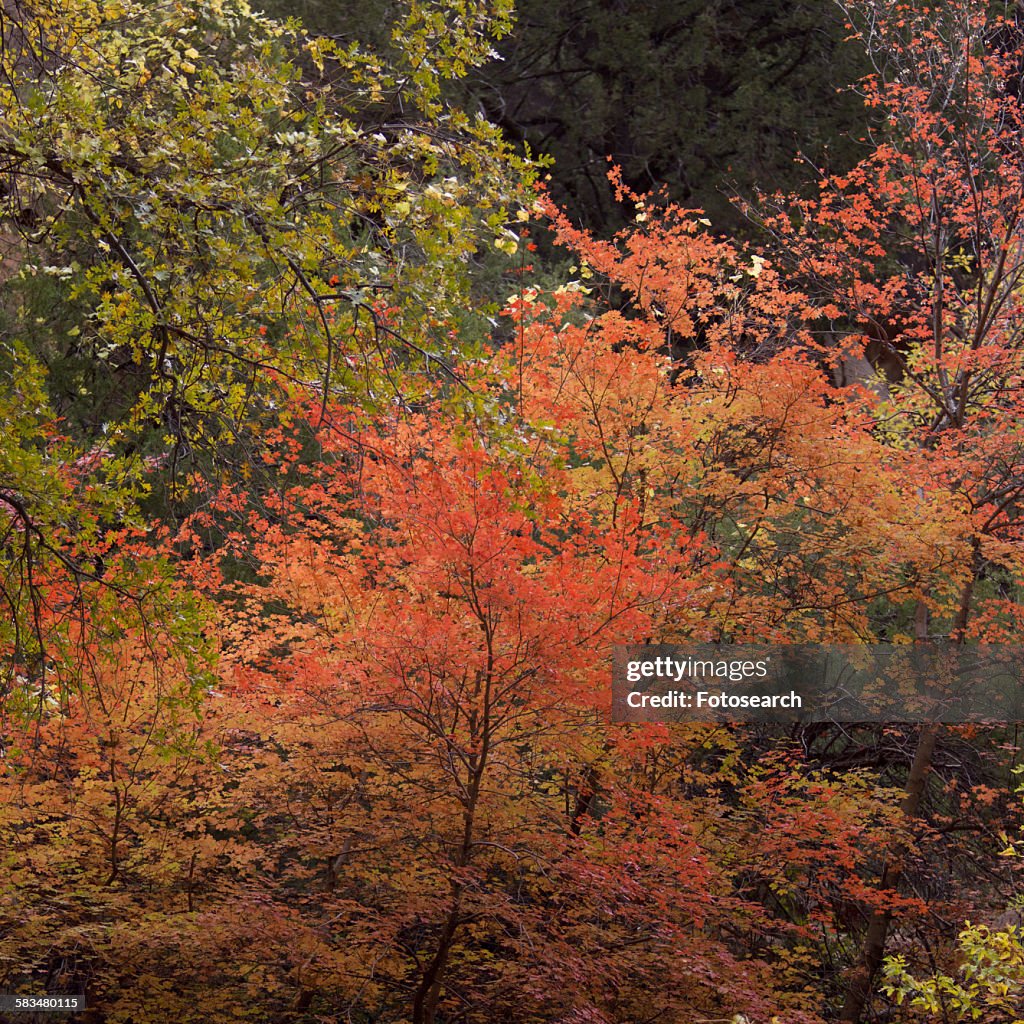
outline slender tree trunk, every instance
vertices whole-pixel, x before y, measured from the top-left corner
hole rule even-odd
[[[453,899],[450,912],[440,935],[435,953],[423,974],[414,994],[412,1010],[412,1024],[434,1024],[438,1004],[443,983],[444,971],[458,926],[461,902],[461,886],[455,885],[453,889]]]
[[[854,1024],[860,1020],[871,992],[872,982],[883,960],[886,941],[891,920],[891,911],[877,909],[872,912],[862,946],[859,963],[851,978],[839,1019]],[[914,756],[907,779],[901,809],[909,819],[918,815],[927,775],[930,768],[940,727],[936,722],[921,726]],[[901,865],[897,862],[885,864],[879,882],[879,890],[894,890],[898,886],[902,873]]]
[[[855,1024],[860,1021],[870,996],[874,978],[881,966],[892,915],[891,910],[876,909],[871,914],[862,945],[858,964],[851,977],[839,1017],[839,1021]],[[900,808],[905,818],[912,819],[918,816],[927,776],[931,766],[940,726],[936,723],[928,723],[921,726],[914,754],[904,789],[904,795]],[[884,865],[878,884],[879,891],[896,890],[902,875],[902,865],[898,862],[890,862]],[[915,617],[915,641],[924,643],[928,638],[928,610],[923,601],[918,601]]]
[[[491,738],[491,690],[494,668],[494,656],[489,622],[482,620],[481,625],[486,638],[488,657],[486,670],[477,678],[477,696],[482,702],[481,712],[472,711],[468,717],[472,736],[479,739],[479,754],[469,758],[469,775],[463,809],[463,825],[461,843],[454,861],[455,875],[451,881],[451,897],[447,914],[440,933],[434,955],[427,965],[413,994],[412,1011],[412,1024],[434,1024],[438,1005],[443,987],[447,962],[462,920],[462,907],[465,885],[458,877],[470,865],[475,845],[475,815],[482,790],[482,783],[488,763]]]

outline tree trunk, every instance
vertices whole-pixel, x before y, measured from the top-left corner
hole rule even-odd
[[[861,950],[860,961],[851,978],[840,1015],[839,1020],[853,1024],[860,1021],[871,992],[872,982],[883,960],[886,940],[891,919],[891,911],[878,909],[872,912]],[[906,817],[915,818],[918,813],[940,726],[929,722],[921,727],[914,756],[907,779],[901,809]],[[902,869],[898,861],[884,865],[878,887],[880,891],[896,889],[900,881]]]
[[[859,962],[850,980],[839,1019],[850,1024],[858,1024],[871,993],[872,983],[884,957],[885,945],[892,915],[890,910],[875,909],[871,914],[861,949]],[[912,819],[918,816],[926,778],[932,762],[936,741],[940,727],[937,723],[928,723],[921,726],[914,755],[906,781],[900,809],[906,818]],[[897,862],[884,864],[878,887],[880,891],[894,890],[899,886],[903,867]],[[919,600],[915,615],[915,642],[922,643],[928,640],[929,618],[927,606]]]
[[[435,953],[424,972],[413,998],[412,1015],[412,1024],[434,1024],[438,1004],[442,987],[445,967],[458,928],[461,900],[461,885],[455,884],[453,888],[453,897],[450,912],[441,933]]]

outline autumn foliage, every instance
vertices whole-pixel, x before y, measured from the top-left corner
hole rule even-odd
[[[822,179],[817,199],[764,198],[750,214],[762,228],[759,245],[718,237],[702,214],[610,182],[633,224],[611,240],[593,239],[538,194],[531,210],[575,262],[565,281],[546,289],[519,278],[487,348],[468,338],[441,385],[389,392],[402,362],[364,345],[402,330],[429,365],[432,342],[471,326],[359,299],[343,313],[314,301],[321,328],[353,327],[350,350],[330,334],[331,360],[362,381],[350,390],[280,371],[263,324],[244,325],[265,404],[233,441],[246,454],[237,473],[195,460],[178,483],[190,500],[161,516],[146,507],[186,434],[140,469],[129,451],[75,451],[28,370],[22,403],[0,404],[10,441],[0,451],[5,606],[0,815],[0,991],[84,992],[94,1024],[152,1021],[599,1024],[867,1020],[887,952],[890,1020],[943,1004],[950,1019],[1002,1020],[1020,944],[999,929],[957,931],[966,918],[995,918],[1019,883],[1010,767],[1019,752],[1013,728],[622,726],[609,722],[611,646],[628,642],[812,643],[1015,642],[1022,617],[1022,315],[1024,164],[1014,28],[957,2],[933,12],[860,2],[850,16],[889,57],[864,88],[886,136],[850,174]],[[912,977],[922,947],[948,982],[966,949],[984,965],[985,988],[956,990]],[[204,379],[202,414],[216,415],[217,379]],[[388,218],[412,215],[393,194]],[[121,466],[121,488],[102,487]]]

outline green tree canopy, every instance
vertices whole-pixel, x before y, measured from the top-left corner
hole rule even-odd
[[[75,559],[72,540],[88,519],[93,539],[133,521],[133,511],[155,486],[179,504],[196,501],[225,474],[259,466],[260,436],[294,390],[326,410],[329,399],[352,411],[412,400],[447,368],[461,329],[482,315],[470,299],[471,272],[484,253],[514,244],[506,223],[512,207],[528,201],[528,174],[482,117],[461,112],[443,98],[440,83],[483,59],[510,24],[509,0],[458,0],[438,6],[413,0],[389,8],[384,54],[359,43],[307,37],[297,22],[278,23],[253,12],[245,0],[151,3],[139,0],[6,0],[0,7],[0,238],[7,256],[0,268],[0,372],[16,385],[0,410],[0,528],[5,615],[18,624],[9,641],[41,622],[36,581],[48,559],[80,575],[103,577]]]
[[[447,4],[444,15],[414,1],[395,10],[392,31],[403,59],[389,65],[361,46],[303,37],[297,24],[281,25],[252,13],[244,0],[163,4],[78,2],[7,6],[0,92],[0,157],[3,179],[0,220],[24,241],[25,267],[7,289],[8,332],[30,329],[32,347],[43,361],[76,370],[54,392],[58,414],[74,412],[90,433],[128,438],[155,427],[180,454],[206,440],[220,441],[237,434],[273,378],[363,401],[379,398],[380,372],[394,369],[411,350],[419,361],[444,358],[442,327],[465,317],[469,264],[482,241],[503,240],[506,209],[521,179],[491,126],[442,102],[438,83],[486,55],[489,36],[508,28],[508,3]],[[117,380],[102,408],[83,411],[74,384],[94,392],[85,374]]]

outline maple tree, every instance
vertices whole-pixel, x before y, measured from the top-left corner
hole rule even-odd
[[[364,949],[364,962],[377,964],[375,978],[360,971],[351,984],[382,986],[390,999],[403,992],[412,1021],[435,1021],[443,992],[462,994],[478,1014],[511,1013],[516,999],[549,1000],[558,972],[584,969],[578,954],[565,964],[568,936],[562,933],[558,958],[543,955],[563,921],[544,921],[550,890],[573,843],[558,777],[572,768],[577,737],[595,728],[594,678],[612,636],[628,635],[658,610],[676,606],[693,584],[679,569],[686,559],[652,535],[639,552],[627,520],[615,533],[597,533],[566,506],[550,467],[531,466],[424,422],[395,426],[393,435],[371,440],[356,474],[343,462],[289,499],[318,520],[291,533],[263,524],[256,553],[268,585],[252,589],[250,599],[283,607],[280,640],[295,653],[259,659],[273,674],[269,689],[278,694],[290,679],[315,714],[337,722],[332,737],[350,791],[335,816],[326,859],[333,900],[359,900],[367,921],[352,920],[347,941]],[[266,645],[266,620],[256,619],[259,638],[237,637],[240,657],[249,660]],[[378,877],[372,910],[362,905],[362,887]]]
[[[911,602],[925,589],[948,602],[959,597],[955,575],[967,545],[964,510],[945,488],[919,486],[913,452],[888,444],[877,432],[878,405],[860,391],[839,402],[833,385],[807,347],[814,343],[808,323],[818,312],[809,298],[782,278],[759,253],[747,254],[711,237],[697,217],[671,205],[655,222],[640,198],[621,191],[639,206],[642,226],[621,234],[616,244],[595,242],[558,220],[559,236],[586,260],[586,274],[601,273],[633,297],[634,316],[611,311],[565,324],[566,312],[584,300],[583,280],[548,301],[529,294],[510,308],[525,344],[524,407],[539,416],[557,414],[572,432],[569,442],[595,497],[613,508],[620,499],[640,496],[648,522],[683,521],[693,533],[707,536],[728,574],[719,595],[695,622],[668,635],[683,639],[857,641],[872,636],[872,601]],[[704,346],[679,366],[665,350],[665,339],[694,339],[701,323]],[[528,364],[538,358],[550,364],[536,370]]]
[[[225,636],[236,690],[251,722],[269,702],[271,723],[257,760],[277,772],[243,770],[261,834],[272,833],[286,803],[288,826],[275,842],[299,855],[332,937],[340,932],[354,961],[342,990],[323,970],[338,955],[322,940],[295,997],[309,1008],[331,997],[352,1012],[365,1012],[369,998],[384,1015],[429,1022],[456,1012],[468,1019],[541,1019],[557,1004],[570,1018],[627,1019],[670,1005],[703,1007],[707,1012],[788,1010],[793,1020],[816,1020],[812,1003],[771,978],[777,950],[754,946],[746,963],[728,937],[739,925],[783,931],[794,943],[807,926],[775,922],[754,897],[734,891],[739,878],[762,876],[765,856],[788,869],[763,883],[782,900],[804,887],[824,902],[849,880],[826,868],[835,855],[819,838],[828,828],[851,868],[870,854],[848,844],[868,830],[879,847],[903,841],[890,804],[855,779],[813,783],[813,809],[787,780],[739,779],[748,811],[729,827],[712,826],[721,801],[678,788],[671,767],[706,749],[707,735],[698,729],[681,753],[678,734],[635,739],[606,729],[607,686],[596,682],[610,639],[658,630],[705,607],[719,566],[678,524],[645,519],[643,494],[595,503],[586,474],[559,466],[560,450],[540,423],[477,438],[475,426],[418,420],[363,438],[359,449],[343,446],[285,496],[277,518],[255,521],[235,538],[239,552],[256,556],[257,585],[240,584]],[[724,971],[747,979],[729,1002],[706,983]],[[497,369],[511,388],[527,385],[500,354]],[[778,839],[755,841],[765,816],[779,826]],[[283,463],[294,459],[296,440],[284,438]],[[200,563],[196,581],[222,586]],[[671,984],[658,980],[670,963]]]

